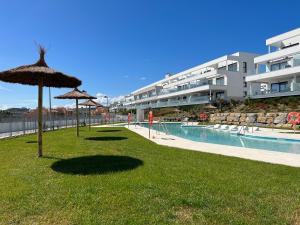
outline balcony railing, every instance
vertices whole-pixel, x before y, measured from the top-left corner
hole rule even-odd
[[[196,104],[207,103],[211,100],[209,100],[209,96],[194,96],[196,97],[191,97],[184,99],[170,99],[167,101],[163,101],[155,103],[146,103],[137,105],[136,107],[140,109],[152,108],[167,107],[177,106],[184,105],[189,105]]]
[[[300,53],[300,46],[296,46],[292,47],[283,49],[273,52],[269,53],[259,56],[254,59],[254,63],[264,64],[265,63],[269,61],[279,59],[287,56],[291,56],[296,55]]]
[[[284,66],[279,67],[279,68],[268,71],[258,71],[257,73],[251,74],[253,75],[266,74],[278,71],[283,71],[289,69],[296,68],[300,66],[300,59],[292,59],[293,63],[292,62],[293,66],[289,64],[288,64]]]
[[[300,83],[295,83],[291,84],[293,85],[293,90],[296,91],[300,91]]]
[[[208,85],[210,84],[207,82],[201,82],[199,83],[194,83],[182,86],[180,87],[182,88],[172,89],[167,90],[169,89],[161,90],[163,91],[159,93],[158,96],[164,95],[177,92],[185,90],[187,90],[203,86]]]
[[[266,90],[257,92],[257,91],[252,94],[252,97],[261,96],[274,96],[278,95],[278,96],[290,93],[293,94],[295,92],[300,92],[300,83],[292,83],[293,87],[291,86],[288,87],[284,89],[278,90]]]

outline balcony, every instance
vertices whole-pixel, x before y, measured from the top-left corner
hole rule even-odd
[[[261,73],[259,74],[250,75],[246,77],[246,81],[249,82],[255,82],[253,81],[260,82],[267,82],[271,79],[288,78],[290,77],[291,78],[295,75],[300,73],[300,67],[298,64],[297,66],[285,68],[273,71]]]
[[[197,96],[195,97],[190,97],[186,99],[179,99],[181,100],[173,99],[168,99],[168,101],[163,101],[155,103],[147,103],[141,104],[136,106],[136,108],[141,109],[153,108],[168,107],[181,106],[185,105],[202,104],[209,103],[210,101],[208,96]]]
[[[255,99],[262,98],[282,97],[287,96],[291,96],[300,95],[300,83],[294,83],[285,89],[281,90],[267,90],[256,92],[253,93],[250,97]]]
[[[210,78],[215,77],[221,75],[226,75],[233,72],[238,72],[236,71],[229,71],[222,69],[218,69],[216,70],[212,70],[208,72],[202,73],[196,73],[192,74],[188,77],[184,79],[173,82],[164,86],[165,88],[169,88],[178,85],[182,85],[186,83],[187,83],[200,79]]]
[[[176,88],[172,89],[163,89],[163,91],[156,96],[154,96],[142,99],[139,99],[134,102],[139,103],[140,103],[157,100],[167,98],[171,98],[176,96],[189,94],[193,93],[206,91],[213,90],[223,90],[223,91],[227,89],[227,85],[221,84],[221,83],[216,85],[208,84],[208,82],[198,82],[200,83],[190,84],[186,85],[181,87],[180,89]]]
[[[201,87],[201,89],[206,90],[210,90],[208,89],[220,87],[222,89],[223,89],[227,86],[223,84],[215,85],[210,84],[207,82],[200,82],[198,83],[189,84],[182,86],[180,87],[182,88],[167,89],[163,89],[163,91],[157,96],[162,96],[174,93],[181,93],[187,90],[189,90]]]
[[[295,55],[300,53],[300,46],[296,46],[294,47],[288,48],[280,50],[274,52],[259,56],[254,59],[254,63],[257,64],[264,64],[270,61],[282,58],[289,56]]]

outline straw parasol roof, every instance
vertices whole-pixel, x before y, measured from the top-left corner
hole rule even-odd
[[[89,130],[91,130],[91,107],[102,107],[102,105],[90,99],[84,102],[79,104],[80,105],[87,106],[89,110]]]
[[[94,107],[92,106],[99,107],[104,107],[102,105],[90,99],[91,100],[88,100],[82,103],[79,103],[79,105],[87,106]]]
[[[76,116],[77,124],[76,128],[77,133],[77,137],[79,137],[79,118],[78,101],[80,99],[95,99],[97,98],[88,94],[84,91],[81,91],[76,88],[72,91],[59,96],[54,97],[54,98],[59,99],[75,99],[76,101]]]
[[[56,87],[60,88],[67,87],[73,88],[81,85],[81,81],[76,78],[57,71],[49,67],[46,63],[44,58],[46,52],[44,48],[40,46],[39,51],[40,57],[38,61],[34,64],[17,67],[6,71],[0,72],[0,80],[6,82],[23,84],[30,85],[38,85],[41,77],[43,81],[43,86],[50,87]]]
[[[54,97],[54,98],[59,99],[95,99],[97,98],[90,95],[83,91],[81,91],[76,88],[73,88],[75,89],[71,91],[59,96]]]
[[[43,105],[43,87],[58,87],[60,88],[65,87],[69,87],[73,88],[81,85],[81,81],[76,78],[57,71],[49,67],[45,61],[45,56],[46,50],[41,46],[39,46],[39,60],[35,64],[27,65],[22,66],[1,72],[0,73],[0,80],[5,82],[25,84],[26,85],[38,85],[38,155],[40,158],[43,154],[42,147],[43,115],[42,109]]]

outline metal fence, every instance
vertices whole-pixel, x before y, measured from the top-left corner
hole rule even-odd
[[[11,115],[7,115],[3,116],[0,116],[0,138],[10,137],[32,133],[36,133],[38,127],[37,118],[36,116],[18,115],[19,116]],[[43,116],[43,130],[46,131],[56,130],[62,128],[70,128],[76,126],[76,116],[74,115],[70,116],[60,115],[50,117],[48,116]],[[91,116],[91,123],[92,125],[112,123],[127,122],[127,116],[115,114],[110,114],[109,117],[100,115]],[[89,124],[89,117],[85,115],[80,115],[79,120],[79,126],[85,126]]]

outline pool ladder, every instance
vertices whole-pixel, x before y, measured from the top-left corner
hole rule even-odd
[[[166,123],[158,122],[158,130],[156,131],[161,132],[163,132],[167,135],[169,133],[166,125],[164,124]]]
[[[245,135],[245,128],[248,128],[246,126],[242,126],[240,130],[239,130],[237,134],[240,135]]]

